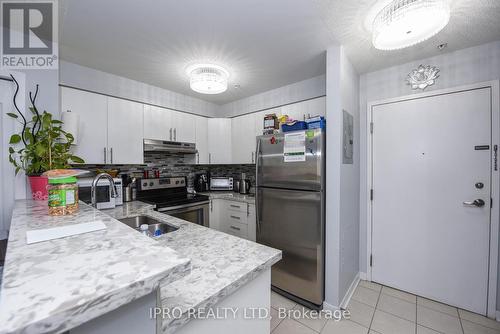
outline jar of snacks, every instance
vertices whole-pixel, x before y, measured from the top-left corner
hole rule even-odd
[[[49,178],[48,183],[48,197],[49,215],[57,216],[75,214],[78,210],[78,191],[77,178],[73,176],[69,177],[57,178]]]

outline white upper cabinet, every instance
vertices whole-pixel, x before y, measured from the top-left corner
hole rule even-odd
[[[195,141],[197,150],[198,152],[196,158],[196,164],[209,164],[208,156],[209,158],[208,137],[208,118],[200,116],[195,117],[196,132],[195,130],[196,139]]]
[[[170,138],[172,131],[172,115],[171,110],[154,106],[144,105],[144,139],[152,139],[169,141],[172,139]]]
[[[143,153],[143,104],[115,98],[108,97],[108,140],[109,158],[108,163],[115,164],[141,164],[144,162]]]
[[[232,137],[231,128],[231,119],[225,118],[209,118],[208,121],[208,136],[209,158],[209,164],[232,164],[231,155],[231,135]]]
[[[194,143],[196,139],[196,116],[187,113],[172,111],[172,115],[173,141]]]
[[[61,87],[61,110],[64,111],[70,110],[79,116],[78,133],[78,144],[73,147],[73,153],[77,156],[81,157],[87,164],[102,164],[106,163],[107,145],[107,97],[102,95],[69,88]]]
[[[255,163],[256,129],[255,131],[256,121],[255,123],[256,113],[244,115],[232,118],[232,163],[239,164],[248,164]]]

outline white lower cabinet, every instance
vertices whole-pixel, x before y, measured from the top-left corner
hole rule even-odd
[[[210,199],[209,223],[209,227],[219,231],[221,230],[220,223],[220,213],[222,206],[222,201],[224,200],[218,199]]]
[[[243,202],[223,199],[211,199],[210,220],[210,227],[223,232],[248,240],[255,241],[256,237],[255,205]]]

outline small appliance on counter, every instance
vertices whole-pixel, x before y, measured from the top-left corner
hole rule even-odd
[[[241,173],[241,178],[239,182],[239,193],[242,194],[249,194],[250,189],[251,185],[250,181],[247,178],[246,180],[246,175],[245,173]]]
[[[136,199],[136,178],[131,176],[127,174],[122,174],[124,175],[121,175],[122,180],[123,196],[123,202],[128,202],[132,201]]]
[[[205,192],[209,191],[209,179],[208,174],[204,173],[199,173],[201,174],[196,174],[195,179],[194,187],[196,192]]]
[[[231,177],[210,177],[210,188],[209,186],[210,191],[233,191],[233,178]]]
[[[105,209],[114,208],[119,205],[123,205],[123,199],[122,178],[115,178],[113,179],[117,192],[118,197],[114,198],[111,195],[111,184],[109,180],[105,179],[100,179],[98,182],[96,191],[97,203],[97,209]],[[91,193],[92,183],[95,178],[79,178],[77,182],[78,186],[78,195],[79,199],[88,204],[92,203],[91,202]]]

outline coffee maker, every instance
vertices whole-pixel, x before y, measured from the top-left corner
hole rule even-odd
[[[209,191],[209,178],[207,173],[201,173],[195,175],[195,181],[194,185],[196,193],[197,192],[205,192]]]

